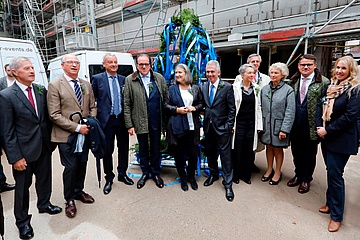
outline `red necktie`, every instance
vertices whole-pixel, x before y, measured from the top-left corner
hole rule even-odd
[[[35,108],[36,110],[35,105],[31,89],[31,87],[29,87],[26,89],[28,92],[28,98],[31,104],[34,108],[34,110]]]

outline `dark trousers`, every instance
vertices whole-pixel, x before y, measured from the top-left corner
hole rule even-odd
[[[222,135],[218,135],[211,124],[207,133],[205,133],[205,142],[206,146],[205,148],[208,161],[208,165],[210,170],[210,174],[216,177],[219,175],[218,163],[217,160],[220,153],[221,165],[222,163],[223,182],[222,182],[225,188],[230,188],[232,185],[233,171],[231,155],[231,133],[226,133]]]
[[[251,178],[252,168],[255,156],[253,149],[254,136],[255,122],[249,120],[247,121],[245,120],[243,121],[236,122],[236,126],[234,148],[234,152],[235,156],[233,159],[234,174],[233,178],[236,180],[242,179],[245,180],[250,180]]]
[[[149,133],[143,134],[137,134],[137,138],[139,143],[139,152],[140,166],[142,170],[143,174],[147,175],[151,173],[155,175],[159,175],[160,173],[161,158],[160,151],[160,147],[161,131],[159,130],[153,130],[150,126]]]
[[[68,201],[72,200],[84,190],[84,186],[89,149],[86,143],[84,144],[82,153],[73,153],[71,144],[65,143],[59,143],[58,146],[60,157],[61,163],[64,167],[63,175],[64,195],[65,200]]]
[[[326,204],[330,209],[330,215],[331,219],[337,222],[343,222],[343,217],[345,201],[345,185],[344,181],[343,176],[344,169],[350,156],[351,155],[345,154],[335,153],[323,148],[323,154],[326,167],[327,171],[327,182],[328,186],[326,194]]]
[[[318,141],[309,140],[309,136],[299,133],[292,135],[291,138],[291,147],[295,169],[295,174],[301,181],[306,182],[311,182],[313,179],[313,174],[315,169],[316,163],[316,158],[318,146]]]
[[[115,136],[117,141],[118,155],[118,162],[117,171],[119,176],[125,176],[128,166],[129,141],[129,134],[125,126],[123,115],[122,113],[118,118],[110,117],[104,129],[104,133],[106,138],[106,152],[103,158],[103,162],[104,168],[105,178],[107,182],[112,182],[115,176],[113,172],[113,160],[112,155],[114,151],[114,146]]]
[[[36,180],[35,185],[35,189],[38,197],[37,202],[37,208],[46,208],[50,204],[51,188],[52,181],[51,164],[51,154],[47,150],[43,150],[38,160],[34,162],[28,163],[26,169],[23,171],[18,171],[13,168],[13,175],[16,183],[15,188],[15,192],[14,213],[17,227],[20,228],[26,224],[30,223],[31,215],[28,214],[29,206],[29,189],[32,183],[32,178],[34,173]]]
[[[177,145],[174,146],[174,150],[175,154],[174,155],[176,166],[176,168],[180,178],[185,179],[187,175],[190,177],[195,177],[195,171],[197,163],[198,150],[198,146],[194,143],[194,131],[186,131],[184,136],[180,137],[176,137]],[[186,173],[185,169],[186,163],[186,158],[188,161],[187,174]]]
[[[6,177],[3,170],[3,167],[0,161],[0,184],[7,182],[6,181]]]

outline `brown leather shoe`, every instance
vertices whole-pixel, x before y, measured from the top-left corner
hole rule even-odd
[[[292,187],[298,186],[301,182],[299,178],[295,176],[296,177],[294,177],[287,182],[287,186]]]
[[[328,226],[328,231],[331,232],[337,232],[339,229],[341,225],[341,222],[337,222],[331,219]]]
[[[75,203],[73,200],[71,200],[66,203],[65,213],[67,217],[71,218],[75,217],[77,211]]]
[[[90,195],[84,192],[82,192],[74,199],[79,200],[84,203],[91,204],[95,202],[94,198]]]
[[[319,208],[319,212],[326,214],[329,214],[330,212],[330,208],[329,207],[325,205],[326,206],[323,206]]]
[[[298,192],[302,194],[309,192],[310,188],[310,183],[308,182],[303,182],[299,185]]]

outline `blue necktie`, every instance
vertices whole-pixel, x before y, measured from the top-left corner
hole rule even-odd
[[[215,88],[213,84],[210,86],[210,96],[209,94],[210,105],[212,105],[214,98],[214,88]]]
[[[118,85],[116,83],[116,77],[114,76],[110,76],[112,79],[113,98],[113,111],[114,115],[118,116],[120,113],[120,103],[119,92]]]
[[[71,80],[74,84],[74,90],[80,106],[81,104],[82,106],[82,93],[78,84],[78,81],[76,80]]]

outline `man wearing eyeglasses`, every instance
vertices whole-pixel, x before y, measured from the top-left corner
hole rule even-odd
[[[298,70],[290,79],[289,85],[292,86],[295,92],[296,100],[296,112],[295,119],[290,136],[292,153],[295,167],[295,176],[287,182],[287,186],[292,187],[298,186],[298,193],[307,193],[310,189],[310,183],[313,179],[312,177],[316,163],[316,157],[319,140],[316,130],[315,119],[316,121],[316,108],[323,95],[324,87],[329,83],[329,79],[321,75],[320,71],[317,69],[316,58],[313,54],[305,54],[300,59],[298,65]]]
[[[88,125],[79,123],[80,118],[76,115],[73,122],[68,117],[75,112],[80,112],[84,118],[92,116],[96,117],[97,110],[95,104],[95,100],[92,88],[89,82],[82,79],[78,78],[78,73],[80,69],[80,63],[77,57],[72,54],[66,54],[61,61],[61,66],[64,72],[63,76],[49,83],[47,100],[50,119],[54,122],[51,135],[51,141],[57,143],[59,151],[61,163],[64,167],[63,175],[64,193],[64,197],[66,201],[65,215],[70,218],[75,217],[77,211],[74,199],[82,202],[90,204],[95,201],[91,196],[83,191],[88,157],[89,148],[86,142],[83,146],[81,153],[74,153],[72,146],[67,140],[72,133],[76,133],[85,135],[89,133]]]
[[[134,183],[132,179],[128,177],[126,173],[128,167],[129,135],[124,123],[123,104],[124,97],[123,93],[125,82],[125,77],[117,73],[118,67],[118,61],[116,56],[111,53],[107,53],[103,58],[103,65],[106,71],[102,73],[97,74],[92,77],[92,85],[97,105],[98,112],[97,117],[100,123],[101,127],[104,131],[106,140],[106,152],[103,161],[106,182],[103,191],[105,195],[109,194],[112,189],[113,180],[115,176],[113,172],[113,160],[112,155],[114,151],[114,142],[116,136],[118,151],[118,164],[117,166],[118,180],[128,185],[133,185]]]
[[[130,135],[134,135],[136,133],[139,144],[139,152],[140,164],[143,174],[137,184],[138,189],[142,188],[151,175],[157,187],[164,188],[164,183],[160,175],[161,156],[160,153],[160,143],[162,126],[162,122],[165,99],[168,95],[168,88],[165,80],[163,76],[151,70],[151,58],[146,54],[141,54],[136,57],[137,69],[138,71],[126,77],[124,95],[124,111],[125,125]]]

